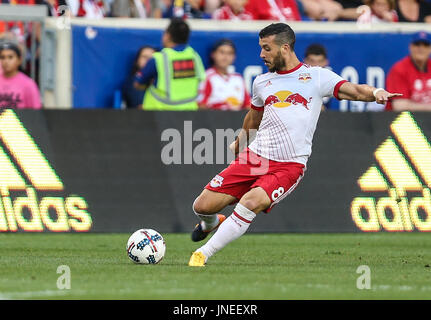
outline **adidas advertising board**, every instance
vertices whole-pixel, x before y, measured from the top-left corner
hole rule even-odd
[[[46,229],[50,231],[61,232],[73,230],[78,231],[89,231],[92,224],[91,216],[88,212],[88,206],[84,198],[74,195],[62,197],[61,193],[64,189],[63,183],[30,135],[12,110],[5,110],[0,115],[0,231],[18,231],[18,229],[37,232]],[[42,196],[47,191],[58,194],[55,196]]]
[[[351,212],[353,220],[362,231],[378,231],[382,229],[389,231],[411,231],[415,229],[422,231],[431,231],[431,146],[410,112],[403,112],[390,124],[391,135],[380,145],[374,153],[375,163],[357,180],[362,191],[370,194],[366,197],[356,197],[351,204]],[[378,197],[372,193],[385,192],[385,197]],[[408,197],[409,192],[417,196]]]
[[[245,112],[230,113],[206,111],[196,112],[144,112],[137,110],[116,111],[112,110],[0,110],[0,232],[130,232],[140,225],[150,225],[162,232],[189,232],[196,222],[190,207],[196,197],[210,180],[229,164],[220,162],[215,152],[201,156],[205,161],[197,163],[193,156],[204,150],[202,142],[213,137],[214,151],[222,139],[217,139],[217,130],[236,130],[241,126]],[[353,113],[325,112],[321,115],[313,142],[313,149],[304,177],[296,190],[273,208],[270,214],[258,216],[249,232],[431,232],[431,116],[427,113]],[[173,139],[162,139],[165,132],[173,132],[179,143],[174,145],[182,151],[179,163],[167,164],[162,161],[162,152],[173,145]],[[228,207],[222,213],[229,215],[233,207]],[[227,154],[229,142],[224,139]],[[193,139],[199,132],[201,139]]]

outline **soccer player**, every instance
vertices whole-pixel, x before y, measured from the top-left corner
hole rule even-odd
[[[365,84],[359,85],[348,82],[330,70],[319,67],[311,67],[301,63],[294,52],[295,34],[288,24],[276,23],[263,28],[259,34],[260,56],[270,71],[255,78],[253,85],[252,109],[245,116],[242,129],[236,140],[229,147],[238,156],[230,165],[211,180],[193,203],[193,210],[201,220],[192,233],[192,241],[200,241],[206,238],[211,231],[218,229],[208,242],[196,250],[190,258],[189,266],[204,266],[209,258],[228,244],[245,233],[256,216],[262,211],[267,213],[279,202],[292,192],[303,177],[308,159],[311,153],[312,140],[321,109],[323,97],[332,95],[338,99],[356,100],[383,104],[399,94],[388,92],[381,88],[375,88]],[[229,218],[217,213],[228,205],[237,203]],[[257,130],[255,138],[247,148],[240,150],[248,141],[253,130]]]

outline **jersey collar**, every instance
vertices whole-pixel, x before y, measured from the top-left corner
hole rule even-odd
[[[277,74],[287,74],[292,73],[299,69],[299,68],[304,64],[300,62],[297,66],[292,69],[283,71],[276,71]]]

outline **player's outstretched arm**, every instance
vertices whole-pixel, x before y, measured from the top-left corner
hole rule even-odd
[[[354,84],[350,82],[344,82],[340,87],[338,93],[338,98],[341,100],[348,100],[370,102],[375,101],[380,104],[387,104],[388,100],[394,97],[401,96],[403,94],[395,93],[391,93],[387,91],[382,88],[377,88],[364,84]]]
[[[237,156],[240,151],[250,142],[253,137],[250,130],[258,130],[263,114],[263,107],[262,111],[253,109],[250,109],[246,115],[243,122],[243,126],[236,140],[231,143],[230,148],[233,153]]]

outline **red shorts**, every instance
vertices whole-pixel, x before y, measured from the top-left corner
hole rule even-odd
[[[263,158],[247,148],[225,169],[213,178],[205,187],[205,189],[230,195],[238,199],[234,203],[240,200],[244,194],[256,187],[260,187],[264,189],[271,201],[271,205],[264,212],[268,213],[275,204],[279,202],[294,190],[303,176],[304,172],[304,165],[296,162],[279,162]]]

